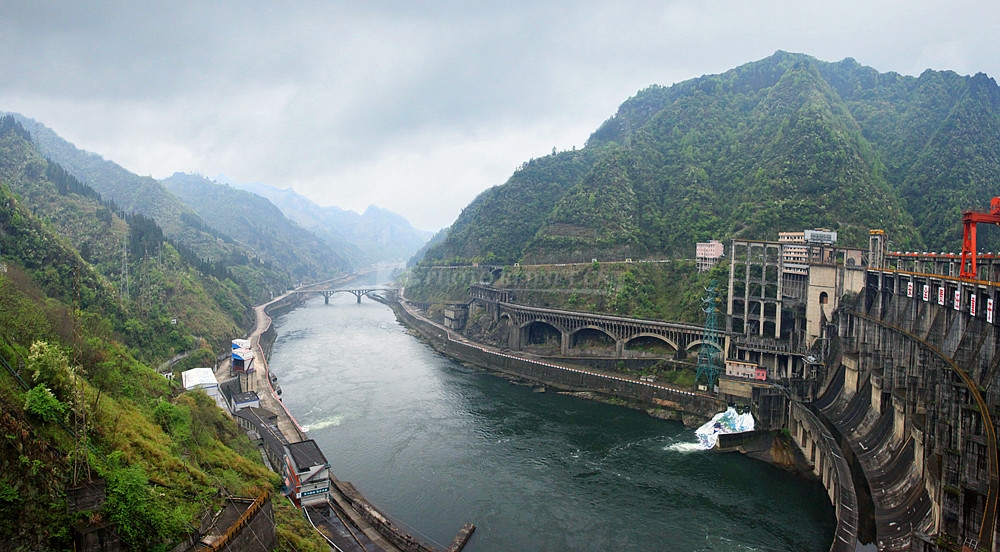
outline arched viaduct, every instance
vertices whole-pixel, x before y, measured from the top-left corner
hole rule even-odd
[[[508,346],[514,350],[520,350],[529,345],[532,329],[542,325],[549,327],[559,334],[561,355],[569,355],[579,338],[596,333],[603,339],[614,342],[614,357],[621,358],[640,355],[629,352],[628,345],[644,338],[648,338],[668,347],[680,358],[685,357],[688,351],[697,350],[702,344],[704,329],[700,326],[599,314],[569,311],[520,305],[508,302],[509,296],[505,291],[478,285],[472,287],[472,308],[485,308],[497,323],[507,319],[510,332]]]

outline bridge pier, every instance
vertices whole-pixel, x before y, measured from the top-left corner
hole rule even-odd
[[[329,305],[329,301],[330,297],[335,293],[332,291],[321,291],[320,293],[324,296],[325,304]]]
[[[509,348],[515,351],[521,351],[521,344],[522,340],[521,337],[524,330],[516,324],[510,324],[509,329]]]

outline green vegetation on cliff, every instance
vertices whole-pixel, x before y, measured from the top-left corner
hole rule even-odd
[[[247,323],[248,294],[229,278],[229,272],[222,266],[205,263],[185,249],[177,250],[153,221],[141,215],[120,217],[113,212],[114,205],[102,203],[98,194],[37,153],[32,143],[14,131],[0,135],[0,251],[15,273],[21,266],[47,296],[104,318],[110,325],[109,333],[117,335],[140,357],[148,361],[160,360],[193,347],[192,334],[219,344],[243,332],[239,328]]]
[[[108,527],[132,550],[168,550],[199,525],[202,515],[219,507],[228,495],[255,496],[264,490],[276,493],[281,481],[262,465],[259,453],[240,429],[202,392],[185,392],[149,367],[176,353],[208,346],[197,358],[215,358],[208,343],[223,343],[240,334],[248,298],[223,267],[205,263],[171,245],[156,222],[140,215],[118,217],[116,206],[37,152],[29,134],[11,117],[0,118],[0,520],[0,537],[6,550],[72,550],[73,528]],[[326,545],[285,502],[274,501],[282,521],[280,547],[284,550],[325,550]],[[67,492],[75,484],[99,478],[106,482],[105,504],[73,513],[68,507]]]
[[[970,77],[928,70],[917,78],[878,72],[849,59],[829,64],[805,55],[781,52],[718,75],[710,75],[664,87],[651,85],[623,103],[616,114],[592,134],[585,148],[542,157],[525,164],[505,184],[483,192],[459,216],[443,242],[426,252],[424,263],[553,263],[694,257],[694,243],[712,238],[776,239],[778,231],[823,227],[838,231],[841,245],[865,247],[869,228],[885,228],[895,249],[957,250],[960,245],[962,210],[986,210],[1000,171],[1000,87],[983,73]]]

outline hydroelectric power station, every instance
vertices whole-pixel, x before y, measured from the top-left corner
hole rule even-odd
[[[447,308],[442,326],[413,315],[416,305],[404,303],[401,315],[450,356],[565,389],[585,389],[710,416],[728,404],[749,405],[759,429],[785,430],[827,490],[837,514],[838,527],[831,550],[848,551],[873,549],[892,551],[997,550],[996,508],[1000,487],[995,422],[1000,405],[1000,334],[994,308],[1000,296],[1000,257],[976,252],[975,224],[1000,221],[1000,200],[995,200],[990,213],[965,213],[966,236],[961,254],[890,252],[882,230],[871,230],[867,250],[836,246],[836,233],[827,231],[783,232],[777,242],[738,240],[729,243],[730,271],[725,327],[719,331],[725,365],[716,387],[685,395],[647,380],[613,376],[614,365],[641,360],[629,347],[635,339],[659,339],[681,359],[705,346],[704,329],[678,324],[518,305],[515,291],[475,283],[468,303]],[[467,317],[484,310],[491,316],[499,337],[491,349],[469,341],[459,333]],[[540,333],[539,326],[561,343],[558,358],[549,363],[519,354]],[[612,347],[603,366],[590,350],[575,353],[574,343],[582,332],[600,332]],[[566,369],[566,364],[589,365],[593,370]]]

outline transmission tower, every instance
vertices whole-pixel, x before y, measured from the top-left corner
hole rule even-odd
[[[130,299],[128,263],[128,237],[127,235],[123,238],[122,245],[122,298],[127,301]]]
[[[74,429],[73,475],[72,479],[73,487],[77,486],[81,479],[91,480],[88,447],[86,400],[83,383],[80,355],[82,350],[82,331],[80,314],[82,310],[81,293],[81,268],[80,264],[74,264],[73,300],[73,344],[71,366],[74,398],[71,406]]]
[[[713,279],[706,290],[706,296],[703,300],[703,307],[706,317],[701,346],[699,352],[698,363],[695,381],[697,383],[704,375],[709,391],[713,390],[718,375],[720,371],[718,360],[721,351],[717,303],[717,292],[716,283]]]

